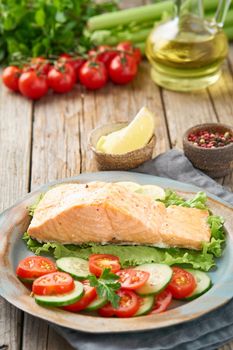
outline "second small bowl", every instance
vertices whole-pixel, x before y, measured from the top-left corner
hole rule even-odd
[[[186,155],[196,168],[198,168],[204,172],[211,177],[216,178],[224,176],[232,172],[233,168],[233,142],[225,146],[216,148],[202,148],[198,146],[193,145],[188,139],[189,134],[195,134],[201,131],[207,131],[213,133],[221,133],[230,132],[233,136],[233,127],[228,126],[224,124],[216,123],[207,123],[194,126],[186,131],[183,137],[183,146],[185,155]]]
[[[126,170],[135,168],[146,161],[152,158],[153,151],[155,144],[155,135],[153,135],[148,144],[141,148],[133,151],[128,152],[124,154],[112,154],[100,152],[96,148],[97,143],[101,136],[107,135],[113,132],[121,129],[127,126],[129,124],[126,122],[120,122],[118,123],[114,123],[108,124],[98,127],[91,132],[89,139],[90,146],[92,150],[99,170]]]

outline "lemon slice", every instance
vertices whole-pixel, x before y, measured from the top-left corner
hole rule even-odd
[[[153,114],[146,107],[142,107],[138,113],[128,126],[100,138],[96,146],[97,150],[105,153],[116,154],[122,154],[144,147],[149,141],[154,133],[155,127],[155,118]]]
[[[138,191],[140,191],[141,187],[138,183],[127,181],[123,182],[122,180],[122,182],[118,182],[116,183],[122,186],[123,186],[129,190],[133,192]]]
[[[165,199],[165,193],[164,189],[158,186],[154,185],[142,185],[139,191],[138,189],[137,192],[150,197],[156,200],[157,199]]]

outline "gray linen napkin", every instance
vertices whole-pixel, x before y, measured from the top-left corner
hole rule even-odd
[[[62,335],[76,350],[117,350],[121,349],[126,350],[199,350],[212,350],[216,349],[233,338],[233,299],[225,305],[195,320],[178,325],[152,331],[145,332],[98,335],[75,331],[65,328],[52,325],[58,333]],[[181,151],[172,150],[163,154],[152,160],[145,163],[133,171],[169,178],[196,185],[203,188],[229,202],[233,205],[233,193],[229,192],[216,182],[193,167],[189,161]]]

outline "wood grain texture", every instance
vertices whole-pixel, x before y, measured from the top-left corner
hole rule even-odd
[[[0,212],[10,206],[18,199],[28,192],[30,160],[31,134],[32,105],[30,101],[26,100],[20,96],[7,91],[1,84],[0,93],[0,180]],[[20,348],[21,336],[21,325],[22,312],[13,307],[1,298],[0,299],[0,348],[4,347],[15,350]]]

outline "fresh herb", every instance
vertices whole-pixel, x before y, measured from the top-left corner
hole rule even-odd
[[[88,38],[84,36],[84,30],[87,20],[91,17],[106,12],[110,12],[118,9],[115,0],[98,3],[93,0],[45,0],[35,1],[27,0],[2,0],[0,3],[0,62],[9,63],[14,62],[16,58],[22,60],[23,57],[29,57],[58,55],[63,52],[86,52],[90,47],[90,42]]]
[[[111,303],[114,308],[117,308],[119,303],[120,297],[115,293],[121,286],[122,285],[118,282],[119,278],[116,274],[112,273],[110,269],[105,268],[99,278],[93,275],[89,275],[88,278],[89,281],[91,286],[96,288],[97,293],[99,297],[103,297],[107,299]]]

